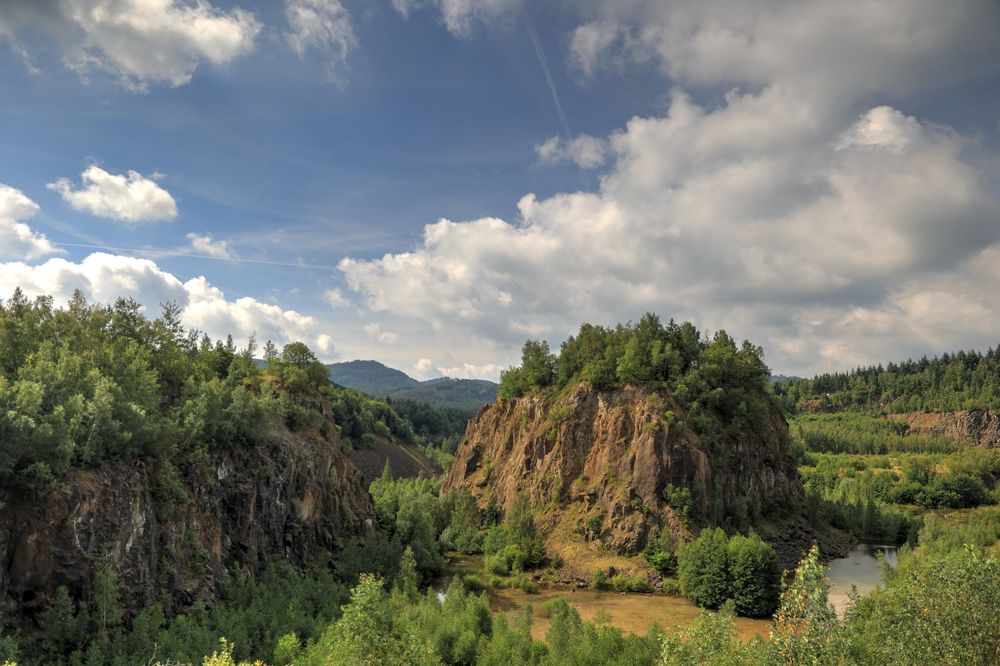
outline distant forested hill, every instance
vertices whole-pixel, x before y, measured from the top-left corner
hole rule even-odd
[[[375,397],[383,398],[396,391],[418,387],[421,383],[400,371],[373,360],[356,360],[340,363],[328,364],[330,378],[334,383],[361,391]]]
[[[337,384],[364,392],[375,397],[388,398],[394,401],[406,400],[425,404],[444,409],[458,409],[468,414],[475,412],[478,408],[495,400],[497,392],[497,384],[489,381],[448,378],[438,378],[421,382],[400,371],[371,360],[363,361],[359,360],[328,365],[331,380]]]
[[[850,372],[822,374],[810,379],[788,379],[774,383],[774,393],[790,411],[862,411],[888,413],[919,411],[941,411],[1000,408],[1000,347],[985,352],[965,351],[935,357],[856,369]]]

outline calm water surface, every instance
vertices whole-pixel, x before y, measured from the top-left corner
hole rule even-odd
[[[846,558],[835,559],[828,564],[827,577],[830,584],[829,601],[841,616],[848,601],[848,595],[853,584],[862,597],[881,583],[877,553],[883,553],[890,565],[895,566],[897,559],[897,547],[889,545],[861,543],[855,546]]]

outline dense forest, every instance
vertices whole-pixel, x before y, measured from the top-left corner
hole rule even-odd
[[[55,308],[50,298],[27,299],[17,290],[9,301],[0,305],[0,481],[5,487],[44,490],[69,468],[94,466],[117,460],[140,459],[161,461],[169,467],[182,459],[205,459],[213,450],[252,443],[258,438],[267,419],[280,419],[292,428],[305,425],[316,416],[300,398],[313,390],[329,401],[344,446],[362,447],[378,436],[409,444],[442,444],[462,429],[457,414],[401,403],[399,408],[419,421],[419,429],[387,403],[329,383],[326,369],[302,342],[291,343],[279,352],[269,340],[264,346],[265,369],[255,363],[256,343],[237,350],[231,339],[214,341],[181,325],[178,306],[167,302],[160,317],[149,320],[135,301],[121,298],[111,306],[89,305],[78,292],[64,309]]]
[[[774,392],[790,412],[839,411],[863,411],[873,413],[897,413],[922,410],[941,411],[968,409],[1000,409],[1000,346],[984,353],[965,351],[935,357],[856,369],[849,372],[820,374],[811,379],[788,379],[774,383]]]

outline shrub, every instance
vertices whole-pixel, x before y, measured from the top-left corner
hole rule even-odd
[[[770,617],[778,606],[780,593],[781,573],[774,549],[753,532],[748,536],[734,535],[728,542],[728,551],[731,591],[737,613],[750,617]]]
[[[679,581],[675,578],[663,578],[660,589],[662,593],[672,595],[681,595],[681,587]]]
[[[610,585],[615,592],[632,592],[637,593],[648,592],[652,590],[647,578],[641,574],[636,574],[634,577],[624,573],[616,574],[611,580]]]
[[[668,483],[665,487],[662,494],[665,502],[677,515],[683,522],[688,519],[692,503],[692,495],[690,489],[686,487],[678,487]]]
[[[593,589],[604,590],[608,588],[608,584],[607,573],[603,570],[596,570],[593,575],[590,582],[590,587]]]
[[[728,543],[725,533],[719,528],[707,528],[702,531],[698,538],[681,546],[678,556],[678,575],[684,594],[699,606],[717,609],[730,595],[730,581]]]

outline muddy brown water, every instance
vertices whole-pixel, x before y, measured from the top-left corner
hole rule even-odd
[[[503,612],[511,616],[519,615],[529,603],[533,606],[532,636],[541,641],[549,628],[550,620],[538,610],[550,601],[561,597],[571,604],[585,621],[611,624],[626,633],[645,634],[655,623],[670,633],[690,626],[701,610],[689,600],[680,596],[660,594],[635,594],[559,586],[543,586],[537,593],[529,594],[517,589],[490,589],[489,594],[491,608],[496,612]],[[737,629],[742,639],[747,640],[757,635],[767,637],[770,621],[745,618],[736,618]],[[453,556],[448,568],[450,575],[475,573],[482,576],[482,559],[477,557]]]

